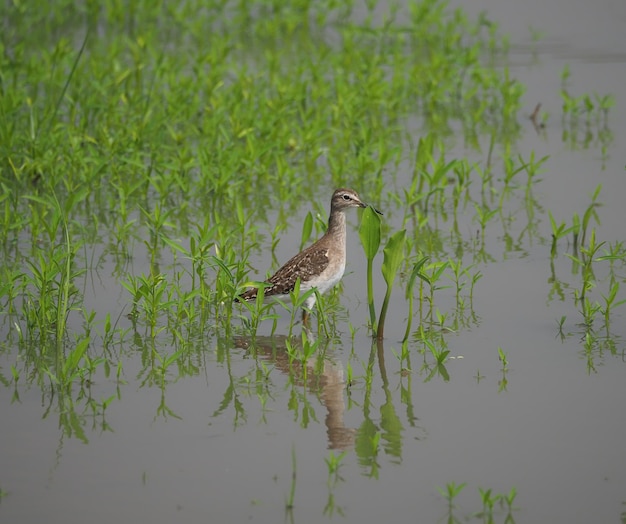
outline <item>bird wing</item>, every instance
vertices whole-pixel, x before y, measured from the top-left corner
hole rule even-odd
[[[312,245],[292,258],[285,264],[271,277],[266,282],[272,285],[265,288],[264,292],[265,296],[278,295],[286,295],[293,291],[296,282],[299,277],[301,282],[307,282],[324,271],[327,267],[329,263],[328,254],[328,249],[320,246]],[[251,288],[239,296],[245,300],[252,300],[256,298],[257,294],[257,288]]]
[[[287,294],[293,290],[297,279],[299,278],[301,282],[307,282],[324,271],[329,264],[328,249],[323,247],[311,246],[312,249],[307,249],[298,254],[291,259],[267,281],[273,285],[265,290],[265,294]]]

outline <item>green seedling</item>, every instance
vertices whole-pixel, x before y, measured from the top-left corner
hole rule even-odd
[[[617,261],[618,262],[626,263],[626,250],[624,247],[624,243],[618,240],[617,242],[609,244],[607,249],[603,249],[604,255],[596,257],[595,262],[605,261],[609,261],[611,266],[611,272],[613,272],[614,263]]]
[[[408,365],[408,361],[410,353],[408,343],[404,342],[401,347],[400,355],[393,347],[391,350],[393,354],[399,362],[401,367],[401,372],[411,372],[410,365]],[[407,363],[405,366],[405,362]]]
[[[424,270],[427,279],[421,279],[429,284],[430,294],[428,298],[431,308],[431,315],[434,311],[434,294],[437,289],[443,289],[443,286],[438,285],[438,283],[445,271],[449,266],[449,261],[444,262],[435,262],[425,265]],[[429,273],[425,272],[429,271]]]
[[[603,205],[597,202],[601,189],[603,188],[601,184],[596,187],[596,188],[591,198],[591,204],[587,208],[584,213],[581,225],[581,245],[584,245],[586,241],[587,230],[592,217],[598,225],[600,225],[600,221],[596,210]]]
[[[561,88],[562,90],[566,89],[569,83],[569,81],[571,77],[571,73],[570,69],[569,64],[565,64],[561,73]]]
[[[131,277],[130,282],[122,282],[122,284],[131,294],[133,298],[133,310],[132,314],[136,319],[138,312],[138,307],[141,306],[147,323],[150,329],[150,337],[154,340],[158,334],[164,329],[164,325],[158,328],[157,327],[161,318],[175,302],[172,298],[172,291],[166,278],[163,274],[150,275],[137,277]]]
[[[303,330],[301,335],[300,344],[296,344],[292,343],[291,338],[287,336],[286,343],[286,348],[290,363],[296,361],[301,365],[303,380],[306,382],[308,375],[308,362],[316,352],[319,346],[319,339],[311,341],[305,330]]]
[[[618,281],[614,281],[611,286],[608,295],[601,294],[604,301],[604,306],[600,309],[604,317],[605,324],[607,331],[607,336],[609,331],[610,317],[611,311],[620,306],[626,303],[626,299],[616,301],[620,286]]]
[[[396,275],[402,262],[404,256],[405,240],[406,230],[401,230],[392,235],[384,249],[384,258],[382,266],[382,273],[386,283],[387,287],[380,314],[378,325],[375,333],[377,339],[384,339],[384,331],[386,316]]]
[[[33,306],[30,310],[30,318],[29,327],[37,327],[40,337],[44,338],[48,335],[54,333],[56,341],[56,350],[58,354],[63,351],[63,341],[66,334],[66,327],[67,317],[72,307],[72,301],[77,293],[76,289],[73,285],[74,279],[81,275],[84,271],[74,269],[74,259],[76,255],[76,247],[71,238],[66,216],[67,209],[71,208],[79,200],[84,197],[84,191],[71,197],[63,208],[54,193],[46,199],[31,195],[25,197],[30,201],[44,206],[44,210],[52,214],[51,218],[43,223],[50,243],[55,246],[59,233],[63,241],[52,249],[52,255],[50,259],[39,253],[37,265],[28,259],[27,264],[30,268],[32,277],[31,282],[35,288],[35,294],[31,295],[27,303]]]
[[[471,265],[465,268],[463,268],[461,260],[448,259],[448,266],[452,271],[452,276],[451,278],[455,284],[456,294],[455,292],[457,308],[460,308],[461,304],[461,290],[465,287],[465,283],[461,279],[462,276],[468,276],[470,270],[473,266]]]
[[[583,295],[579,295],[578,290],[575,290],[575,300],[579,303],[580,311],[583,317],[583,323],[586,328],[589,329],[593,326],[596,314],[601,312],[602,308],[600,304],[589,299],[589,297]]]
[[[447,361],[450,351],[446,349],[442,348],[438,348],[430,339],[426,338],[422,340],[423,342],[429,350],[432,355],[435,359],[437,366],[443,365]]]
[[[343,460],[347,454],[346,450],[337,455],[331,451],[328,456],[324,459],[326,463],[328,470],[328,476],[327,483],[329,487],[336,485],[339,481],[343,481],[343,479],[340,475],[340,469],[342,465]]]
[[[84,371],[79,365],[81,360],[84,357],[89,346],[89,339],[83,339],[73,348],[69,351],[67,356],[63,356],[60,352],[57,355],[57,360],[56,375],[50,375],[55,380],[62,389],[68,389],[75,380],[81,377]]]
[[[458,220],[459,206],[462,201],[467,202],[470,196],[471,177],[472,165],[466,160],[464,159],[457,162],[454,167],[454,173],[456,176],[456,183],[453,188],[454,227],[458,230]]]
[[[206,259],[206,264],[215,271],[215,284],[214,295],[205,283],[200,284],[201,296],[207,299],[215,305],[216,310],[224,310],[229,320],[232,310],[231,305],[241,291],[240,286],[236,285],[244,280],[245,271],[245,261],[237,260],[236,254],[230,249],[223,249],[218,245],[214,245],[216,256],[209,255]],[[195,269],[201,280],[204,275],[204,263],[205,257],[203,251],[201,257],[202,262],[198,262]]]
[[[16,365],[11,365],[11,373],[13,380],[14,385],[17,386],[18,381],[20,377],[20,374],[18,370],[15,366]]]
[[[600,95],[594,92],[594,97],[596,101],[597,105],[602,111],[606,112],[615,105],[615,97],[610,94],[604,95]]]
[[[297,279],[293,289],[289,294],[290,304],[288,305],[281,303],[290,314],[290,321],[289,336],[291,336],[294,327],[296,323],[296,317],[302,310],[304,316],[308,316],[311,312],[306,309],[306,302],[312,295],[316,294],[316,289],[313,288],[301,294],[301,283],[300,279]],[[317,294],[317,299],[321,298],[318,292]]]
[[[259,326],[264,320],[271,320],[276,318],[276,315],[268,313],[272,307],[272,303],[265,303],[264,289],[268,284],[264,282],[251,281],[244,284],[241,289],[241,292],[250,287],[256,287],[258,291],[256,298],[253,302],[243,301],[241,303],[248,311],[250,315],[250,319],[242,317],[242,320],[246,328],[254,338],[256,336]]]
[[[346,384],[349,389],[352,385],[353,385],[354,381],[352,364],[348,361],[346,365]]]
[[[517,495],[517,491],[515,487],[512,487],[508,494],[500,494],[500,501],[502,505],[506,505],[507,510],[509,514],[515,509],[513,506],[515,499]]]
[[[451,331],[453,330],[451,329],[446,327],[446,322],[448,317],[448,313],[442,313],[437,307],[435,310],[436,323],[442,330]]]
[[[473,301],[474,289],[476,284],[483,276],[483,274],[479,271],[472,275],[470,289],[469,298],[470,302],[473,306]]]
[[[548,160],[550,156],[545,156],[538,160],[535,160],[535,152],[531,151],[529,160],[525,163],[520,155],[519,159],[523,166],[523,168],[527,175],[526,194],[528,200],[530,197],[530,192],[533,184],[539,182],[539,179],[536,178],[537,174],[540,172],[541,168]]]
[[[499,347],[498,348],[498,354],[499,360],[501,363],[503,373],[504,372],[508,371],[508,358],[506,353]]]
[[[556,256],[557,252],[557,242],[562,238],[576,231],[576,225],[569,226],[568,228],[563,220],[558,226],[551,212],[548,211],[550,221],[552,229],[552,234],[551,255],[552,257]]]
[[[504,154],[504,187],[500,199],[500,207],[502,207],[504,197],[510,190],[511,183],[516,175],[523,171],[526,167],[526,163],[522,160],[521,156],[518,156],[519,164],[515,164],[517,163],[508,150]]]
[[[448,510],[451,511],[455,506],[455,500],[461,492],[466,486],[466,483],[456,484],[455,482],[451,482],[447,483],[445,489],[438,486],[437,485],[437,489],[442,496],[446,501],[448,505]]]
[[[184,350],[179,350],[163,358],[157,351],[153,351],[153,354],[160,365],[156,369],[157,374],[160,378],[162,385],[165,381],[165,378],[171,365],[180,360],[184,354]]]
[[[421,371],[429,372],[424,382],[430,381],[436,375],[441,376],[444,381],[449,381],[450,377],[445,365],[450,351],[446,349],[445,341],[442,337],[438,336],[438,342],[442,345],[439,348],[432,339],[433,331],[427,334],[424,330],[423,326],[419,327],[419,340],[423,343],[424,348],[420,350],[424,359]],[[433,366],[427,360],[427,350],[436,359]]]
[[[481,206],[474,202],[474,206],[476,211],[476,219],[479,223],[481,228],[481,233],[484,241],[484,234],[486,226],[491,219],[499,213],[499,208],[490,209],[486,206]]]
[[[506,353],[498,346],[498,357],[501,364],[501,370],[502,374],[501,378],[499,382],[499,392],[505,391],[507,390],[508,382],[507,374],[508,370],[508,357]]]
[[[144,243],[151,258],[151,267],[154,267],[157,261],[161,244],[166,236],[166,230],[174,228],[175,224],[169,219],[170,211],[164,211],[160,205],[156,204],[152,212],[141,207],[140,209],[146,224],[149,229],[149,236],[150,240],[145,240]]]
[[[421,185],[425,179],[428,184],[428,188],[424,200],[424,214],[428,214],[429,210],[429,201],[433,196],[442,194],[447,183],[448,173],[456,167],[457,161],[455,160],[446,163],[442,155],[436,162],[431,162],[432,173],[429,173],[427,169],[421,169],[418,174],[420,181],[420,194],[421,192]]]
[[[562,89],[560,95],[561,93],[562,103],[563,101],[562,110],[564,117],[567,115],[569,116],[571,120],[576,120],[579,114],[580,103],[584,100],[584,95],[580,97],[575,97],[571,96],[567,90]]]
[[[367,288],[368,304],[370,316],[370,324],[374,333],[377,331],[375,306],[373,288],[373,260],[377,253],[380,246],[381,239],[381,224],[379,216],[370,206],[363,211],[359,233],[360,239],[365,252],[367,263]]]
[[[492,520],[493,516],[493,510],[494,506],[499,499],[498,495],[492,495],[492,489],[483,489],[479,487],[479,491],[481,498],[483,506],[482,513],[478,516],[488,519],[488,521]]]
[[[403,341],[403,343],[407,341],[410,335],[413,317],[413,289],[415,281],[418,277],[423,281],[430,285],[428,277],[421,271],[423,267],[429,259],[428,257],[421,257],[414,265],[407,283],[405,293],[405,297],[409,304],[407,320],[407,324]],[[423,297],[422,294],[422,288],[420,285],[420,294],[419,299],[421,303]]]

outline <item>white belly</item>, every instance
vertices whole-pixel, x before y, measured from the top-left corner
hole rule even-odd
[[[306,290],[316,287],[319,293],[323,294],[336,285],[341,279],[345,271],[346,266],[345,262],[334,268],[334,271],[326,271],[318,278],[306,282]]]

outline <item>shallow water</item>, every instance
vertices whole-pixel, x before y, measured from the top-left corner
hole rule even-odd
[[[550,0],[528,2],[472,0],[458,3],[472,15],[484,9],[512,39],[512,73],[523,81],[528,115],[538,102],[550,115],[546,128],[536,132],[528,120],[516,148],[525,157],[551,155],[533,192],[537,203],[534,234],[525,233],[525,212],[516,213],[509,233],[518,249],[506,249],[506,232],[496,227],[488,229],[484,248],[494,259],[479,266],[482,273],[466,327],[446,337],[452,358],[446,365],[450,380],[436,376],[428,382],[413,354],[413,373],[401,373],[393,351],[400,352],[400,344],[393,338],[386,340],[382,359],[362,326],[352,339],[347,322],[339,326],[342,338],[328,343],[323,373],[287,374],[282,338],[260,339],[256,355],[250,355],[249,340],[238,340],[234,348],[209,338],[196,340],[197,349],[189,358],[189,371],[169,374],[165,385],[145,384],[139,357],[124,368],[119,401],[111,403],[104,417],[91,415],[85,398],[73,404],[54,396],[50,406],[37,387],[17,387],[18,402],[12,387],[0,387],[1,435],[0,488],[9,493],[0,499],[1,522],[198,522],[381,522],[438,522],[447,517],[447,506],[436,488],[466,482],[453,514],[460,522],[482,510],[479,488],[503,494],[516,487],[514,522],[614,522],[624,518],[626,498],[625,412],[624,311],[616,309],[611,328],[617,352],[593,352],[592,369],[581,338],[580,317],[571,298],[575,281],[571,260],[561,254],[556,260],[554,273],[563,283],[565,299],[552,298],[548,208],[559,222],[585,210],[597,185],[602,183],[597,238],[611,242],[626,241],[625,173],[626,111],[626,4],[613,0],[595,2]],[[569,63],[576,92],[614,93],[616,101],[608,122],[611,137],[604,156],[595,128],[587,145],[581,138],[574,147],[562,138],[560,73]],[[340,301],[353,323],[366,318],[365,265],[352,214],[348,264]],[[386,332],[403,334],[406,306],[399,288],[395,294]],[[91,300],[123,305],[121,293],[94,279]],[[284,261],[300,238],[297,225],[280,244],[276,255]],[[346,450],[338,478],[328,475],[329,450]],[[112,394],[104,380],[90,390],[96,399]],[[364,369],[371,363],[377,370],[370,389],[363,381]],[[510,369],[503,375],[497,347],[506,351]],[[285,510],[296,470],[294,510]],[[469,214],[459,226],[471,232],[478,227]],[[528,36],[529,25],[545,37],[535,44]],[[133,261],[136,274],[146,271],[148,260]],[[286,334],[289,320],[283,314],[276,331]],[[356,378],[351,386],[344,384],[350,366]],[[563,339],[556,321],[566,315]],[[498,510],[494,521],[504,521],[507,512]],[[376,296],[384,294],[384,282],[377,283]],[[270,264],[259,253],[258,268]],[[106,276],[113,268],[105,265],[99,272]],[[453,297],[443,296],[441,310]],[[78,412],[76,421],[62,417]],[[453,154],[471,154],[460,147]],[[393,221],[393,209],[384,216]],[[378,447],[371,440],[379,433]]]

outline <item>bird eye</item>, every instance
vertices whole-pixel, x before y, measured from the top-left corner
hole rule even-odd
[[[347,201],[351,200],[351,199],[350,195],[346,194],[344,194],[343,197],[344,200]]]

